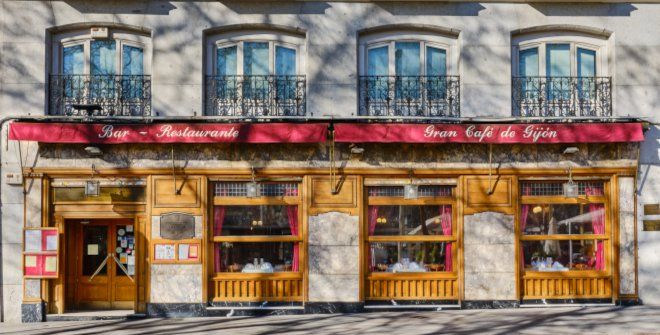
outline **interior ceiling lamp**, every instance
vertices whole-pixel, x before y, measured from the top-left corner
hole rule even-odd
[[[404,199],[417,199],[419,195],[418,189],[418,185],[414,183],[412,169],[410,172],[410,183],[406,185],[404,185]]]
[[[563,193],[565,197],[570,198],[577,198],[579,194],[579,189],[577,184],[573,182],[572,175],[572,168],[569,161],[568,171],[569,177],[569,181],[563,184]],[[564,155],[571,155],[575,154],[579,152],[579,148],[575,147],[566,147],[563,152]]]
[[[259,196],[259,184],[256,182],[255,171],[254,167],[251,167],[251,178],[252,178],[251,182],[248,182],[246,186],[246,191],[248,199],[249,198],[254,198]]]

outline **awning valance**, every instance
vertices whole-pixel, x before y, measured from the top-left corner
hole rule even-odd
[[[478,143],[509,144],[520,143],[524,144],[549,143],[598,143],[621,142],[640,142],[644,140],[643,132],[641,123],[585,123],[563,124],[360,124],[342,123],[334,125],[336,142],[359,143]]]
[[[266,124],[252,123],[237,124],[219,123],[168,123],[146,124],[100,124],[14,122],[10,126],[9,139],[14,140],[22,140],[49,143],[84,143],[107,144],[142,143],[311,143],[326,142],[328,125],[324,123],[270,123]]]

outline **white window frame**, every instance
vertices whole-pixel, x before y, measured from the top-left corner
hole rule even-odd
[[[58,35],[53,39],[52,50],[52,64],[53,74],[63,74],[63,52],[66,47],[78,45],[83,45],[84,59],[84,70],[82,75],[89,75],[91,71],[91,42],[95,40],[114,40],[116,44],[115,68],[117,75],[122,75],[123,69],[123,46],[140,47],[143,51],[143,75],[150,75],[151,71],[151,49],[150,38],[145,36],[134,34],[120,30],[112,31],[107,39],[96,39],[91,37],[89,29],[82,30]]]
[[[592,37],[579,34],[573,34],[559,33],[552,35],[546,33],[521,37],[514,40],[512,48],[512,72],[514,76],[521,76],[519,66],[519,53],[522,51],[537,48],[539,61],[539,77],[546,77],[546,52],[548,44],[569,44],[569,49],[571,66],[570,73],[570,77],[577,77],[577,48],[593,51],[596,53],[596,77],[609,76],[611,63],[608,51],[608,41],[603,38]]]
[[[368,68],[368,50],[379,47],[388,46],[388,68],[390,77],[395,75],[395,43],[400,42],[420,42],[420,76],[426,76],[426,47],[428,46],[444,50],[446,53],[446,76],[458,75],[459,56],[458,47],[458,40],[455,38],[423,31],[412,31],[410,32],[401,32],[379,33],[366,36],[361,39],[359,45],[359,72],[360,76],[366,76]]]
[[[238,76],[243,75],[244,71],[243,64],[244,57],[243,48],[245,42],[265,42],[269,44],[269,75],[275,75],[275,57],[276,47],[280,46],[295,50],[296,54],[295,75],[301,75],[305,74],[305,63],[306,53],[305,38],[288,34],[259,31],[241,31],[222,34],[212,35],[207,39],[206,56],[206,71],[207,75],[213,76],[217,75],[217,50],[226,47],[237,46],[237,67],[236,72]]]

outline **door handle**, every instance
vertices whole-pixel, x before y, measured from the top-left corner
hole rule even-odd
[[[107,254],[105,258],[96,270],[90,277],[88,281],[91,282],[96,275],[98,275],[98,274],[107,263],[108,258],[112,255],[108,254]]]

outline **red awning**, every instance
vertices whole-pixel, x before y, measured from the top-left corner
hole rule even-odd
[[[107,144],[140,143],[317,143],[326,141],[328,124],[320,123],[295,124],[291,123],[245,124],[201,123],[169,123],[118,125],[104,124],[42,123],[15,122],[10,125],[9,140],[22,140],[49,143],[84,143]]]
[[[525,144],[548,143],[598,143],[621,142],[640,142],[644,140],[642,125],[638,123],[586,123],[564,124],[420,124],[356,124],[343,123],[334,125],[336,142],[361,143],[369,142],[378,143],[486,143],[503,144],[521,143]]]

